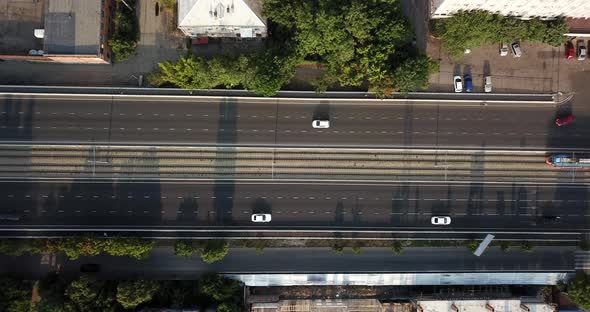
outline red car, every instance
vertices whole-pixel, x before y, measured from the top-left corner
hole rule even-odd
[[[565,116],[559,117],[555,119],[555,123],[558,127],[565,126],[573,122],[574,120],[574,116],[572,115],[567,115],[569,116]]]
[[[568,41],[565,45],[565,56],[567,60],[572,59],[575,57],[575,50],[573,45],[572,42]]]

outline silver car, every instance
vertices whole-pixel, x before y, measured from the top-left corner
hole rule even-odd
[[[484,79],[484,92],[488,93],[491,92],[492,92],[492,81],[491,76],[485,76]]]

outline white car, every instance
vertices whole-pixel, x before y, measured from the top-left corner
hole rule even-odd
[[[461,76],[454,76],[453,80],[454,84],[454,91],[457,93],[459,93],[463,91],[463,85],[462,81]]]
[[[502,43],[501,47],[500,48],[500,56],[507,56],[508,54],[508,47],[506,43]]]
[[[449,225],[451,222],[451,218],[448,216],[433,216],[431,219],[431,224],[434,225]]]
[[[517,41],[516,41],[511,44],[511,47],[513,55],[514,58],[518,58],[521,57],[522,53],[521,46],[520,48],[520,43]]]
[[[491,76],[485,76],[484,81],[484,92],[486,92],[487,93],[492,92],[492,81]]]
[[[587,52],[584,40],[578,40],[577,45],[577,50],[578,60],[582,61],[586,59],[587,55]]]
[[[313,120],[312,125],[313,128],[329,128],[330,126],[330,121],[328,120]]]
[[[271,214],[252,214],[251,219],[252,222],[259,223],[263,223],[270,222],[272,218],[271,219]]]

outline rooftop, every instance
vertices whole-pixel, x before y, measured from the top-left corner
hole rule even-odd
[[[45,27],[44,50],[46,54],[70,54],[81,55],[86,54],[97,55],[100,50],[101,8],[101,1],[48,0],[47,11],[45,17]]]

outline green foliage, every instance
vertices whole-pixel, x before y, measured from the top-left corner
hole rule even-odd
[[[509,241],[502,241],[500,245],[500,249],[504,252],[509,252],[511,247],[511,245]]]
[[[205,274],[199,282],[200,291],[204,294],[213,298],[219,302],[225,302],[233,300],[231,299],[239,298],[241,295],[242,284],[238,281],[225,278],[217,274]]]
[[[351,248],[352,253],[357,255],[361,254],[361,247],[357,245],[353,246]]]
[[[401,242],[399,241],[394,241],[391,248],[392,252],[396,255],[401,255],[401,254],[403,251],[403,246]]]
[[[38,288],[41,301],[36,305],[38,312],[60,312],[64,311],[65,291],[68,285],[68,282],[62,278],[56,273],[52,272],[41,279],[38,284]]]
[[[424,89],[428,87],[429,77],[431,73],[437,72],[439,68],[439,64],[430,59],[428,56],[421,55],[414,58],[407,59],[403,62],[395,69],[393,77],[393,84],[396,86],[397,90],[403,93],[407,93],[412,91]]]
[[[570,299],[580,307],[587,310],[590,309],[590,276],[580,271],[573,279],[568,282],[567,287],[567,293]]]
[[[528,252],[532,252],[534,248],[534,247],[531,243],[527,241],[523,241],[520,246],[523,251]]]
[[[217,56],[209,60],[191,56],[182,57],[176,62],[165,62],[160,64],[160,72],[149,76],[149,81],[155,85],[171,84],[188,89],[209,89],[217,87],[233,88],[239,85],[260,95],[272,96],[295,75],[295,67],[307,58],[316,60],[324,64],[325,74],[313,82],[319,92],[324,91],[331,85],[337,83],[343,86],[363,87],[368,82],[369,90],[376,92],[378,96],[387,96],[399,89],[407,92],[426,87],[429,73],[435,68],[432,61],[418,53],[411,45],[414,34],[409,23],[402,13],[398,0],[379,0],[373,1],[351,0],[342,1],[332,0],[319,1],[311,0],[266,0],[263,5],[264,14],[273,22],[272,36],[263,50],[235,57]]]
[[[124,308],[129,309],[133,309],[139,305],[146,302],[150,301],[153,297],[155,293],[159,290],[159,284],[155,281],[138,280],[134,281],[123,281],[118,284],[117,289],[116,299]]]
[[[344,250],[343,246],[339,245],[336,245],[332,246],[332,251],[336,254],[342,254]]]
[[[125,0],[125,3],[129,5],[132,9],[128,8],[121,0],[117,0],[116,13],[115,12],[114,22],[115,26],[113,35],[109,42],[109,44],[113,52],[116,61],[123,61],[129,58],[134,52],[137,44],[136,44],[139,39],[139,26],[136,14],[136,0]]]
[[[37,254],[46,251],[46,240],[42,239],[0,239],[0,253],[12,256],[20,256],[26,254]]]
[[[586,251],[590,251],[590,241],[585,240],[580,243],[580,249]]]
[[[93,312],[114,311],[115,294],[111,287],[113,287],[106,282],[97,280],[91,276],[87,275],[83,275],[77,280],[72,281],[65,291],[66,296],[65,309],[67,311]]]
[[[31,303],[32,283],[7,277],[0,277],[0,311],[11,312],[29,312],[31,307]]]
[[[470,251],[475,252],[479,246],[480,244],[481,243],[475,240],[472,240],[467,242],[467,246]]]
[[[155,241],[137,238],[112,238],[105,240],[104,247],[103,247],[105,252],[113,256],[128,256],[139,260],[147,257],[155,245]]]
[[[226,256],[229,251],[229,243],[223,240],[210,240],[205,243],[200,253],[201,258],[204,262],[209,263],[213,263],[222,260]]]
[[[191,257],[193,253],[195,250],[192,244],[192,241],[188,240],[176,240],[174,244],[174,251],[175,255],[185,257]]]
[[[177,0],[161,0],[163,7],[169,10],[174,10],[177,4]]]
[[[119,39],[112,39],[108,41],[108,42],[114,55],[115,55],[117,61],[122,61],[126,60],[131,57],[131,56],[135,51],[136,43],[132,41],[126,41]]]
[[[224,302],[217,306],[216,312],[239,312],[240,310],[240,308],[234,303],[233,303]]]
[[[58,246],[59,250],[63,252],[67,255],[69,259],[73,260],[77,259],[81,256],[95,256],[101,253],[103,249],[104,245],[104,240],[98,238],[92,234],[87,234],[87,235],[71,237],[65,239],[59,242]]]
[[[566,38],[562,35],[568,31],[568,27],[563,19],[558,19],[550,21],[542,21],[538,19],[522,20],[515,18],[507,17],[481,10],[473,11],[460,11],[449,18],[437,21],[434,27],[434,33],[440,37],[446,50],[453,56],[458,57],[462,55],[467,48],[476,48],[486,44],[498,44],[502,42],[509,43],[515,40],[519,40],[537,42],[543,42],[554,46],[558,46],[564,43]]]

